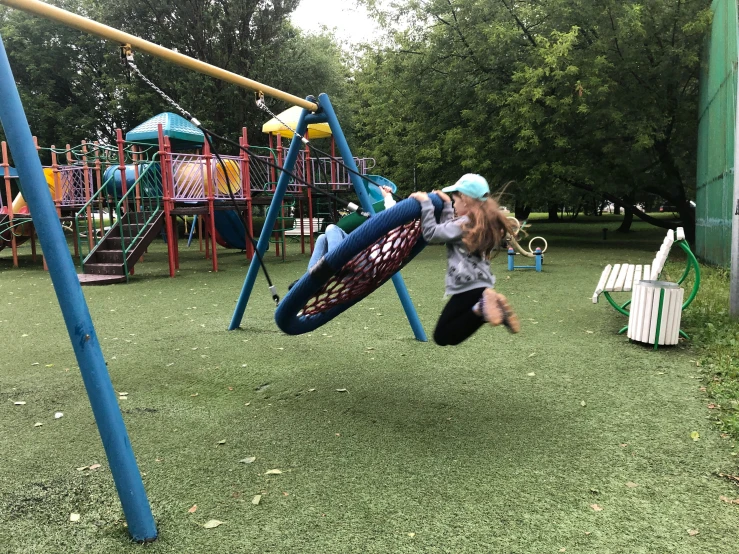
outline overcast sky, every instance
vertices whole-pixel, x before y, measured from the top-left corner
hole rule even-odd
[[[369,17],[364,9],[356,6],[353,0],[302,0],[292,16],[292,20],[295,25],[304,30],[318,30],[322,24],[329,28],[336,28],[335,33],[340,40],[357,43],[371,40],[378,32],[378,28]]]

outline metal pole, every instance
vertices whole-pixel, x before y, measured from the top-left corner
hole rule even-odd
[[[332,135],[345,164],[350,169],[357,173],[350,173],[351,181],[365,211],[373,213],[372,203],[362,180],[358,173],[357,167],[333,108],[327,95],[323,92],[319,97],[319,103],[332,131]],[[400,273],[396,273],[392,278],[392,280],[416,339],[423,342],[427,342],[427,337]]]
[[[0,37],[0,118],[18,173],[24,184],[24,197],[28,205],[42,245],[52,281],[88,395],[132,538],[137,541],[151,541],[157,537],[157,530],[105,362],[57,214],[33,141],[31,133],[15,83],[1,36]]]
[[[135,36],[37,0],[0,0],[1,4],[28,12],[45,18],[57,21],[66,25],[103,38],[122,45],[130,45],[136,50],[161,58],[181,66],[237,85],[250,90],[264,93],[264,94],[313,111],[317,111],[317,105],[301,98],[217,67],[173,51]]]
[[[262,258],[269,245],[269,241],[290,179],[288,172],[292,173],[302,141],[294,134],[285,160],[284,169],[281,173],[257,243],[257,251]],[[236,330],[240,325],[260,267],[259,259],[256,255],[250,263],[246,278],[244,283],[228,330]],[[296,129],[298,134],[304,135],[307,129],[306,117],[308,113],[305,109],[301,112]]]
[[[731,208],[732,233],[731,246],[731,271],[730,300],[730,315],[732,318],[739,319],[739,174],[739,98],[735,95],[735,118],[734,151],[733,175],[734,179],[733,188],[733,202]],[[737,72],[737,86],[736,90],[739,91],[739,72]]]

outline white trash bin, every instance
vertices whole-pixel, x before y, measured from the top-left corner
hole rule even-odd
[[[636,283],[633,288],[627,336],[632,340],[639,342],[653,344],[655,351],[661,345],[673,345],[678,344],[684,291],[678,284],[664,281],[643,280]]]

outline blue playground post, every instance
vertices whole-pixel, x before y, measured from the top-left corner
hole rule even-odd
[[[346,140],[328,96],[323,92],[319,97],[320,112],[313,114],[304,109],[301,113],[296,130],[299,135],[304,136],[309,123],[328,123],[341,156],[345,165],[357,174],[350,173],[351,180],[364,211],[374,213],[372,202],[361,178]],[[289,181],[287,173],[281,172],[257,247],[260,254],[264,253]],[[423,342],[427,342],[427,337],[410,298],[401,275],[397,272],[392,279],[416,339]],[[259,269],[259,260],[255,256],[251,262],[229,328],[233,330],[239,327]],[[292,172],[302,141],[294,134],[284,165],[285,170]]]
[[[513,248],[509,247],[508,250],[508,270],[512,271],[515,269],[534,269],[538,272],[542,272],[542,263],[543,253],[541,248],[537,247],[534,252],[535,258],[535,265],[515,265],[515,256],[517,255]]]
[[[156,526],[100,346],[43,172],[18,92],[1,35],[0,38],[0,119],[19,175],[24,185],[23,193],[30,210],[44,252],[50,275],[83,379],[126,519],[131,537],[137,541],[153,541],[157,536]]]
[[[324,93],[319,96],[319,104],[325,114],[336,144],[346,166],[356,173],[350,173],[350,178],[361,202],[363,210],[370,213],[374,213],[371,200],[367,192],[355,162],[328,96]],[[427,342],[427,337],[408,292],[403,279],[399,272],[392,276],[392,280],[416,339],[422,342]]]
[[[269,240],[283,200],[290,178],[286,171],[281,171],[272,200],[263,225],[257,245],[257,251],[262,257],[269,245]],[[252,259],[228,329],[233,330],[239,328],[260,267],[259,258],[255,255]],[[302,141],[294,134],[283,167],[288,171],[292,173]],[[297,134],[303,136],[307,129],[309,112],[303,108],[296,127]]]

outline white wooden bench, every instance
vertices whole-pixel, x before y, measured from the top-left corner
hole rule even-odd
[[[685,241],[684,228],[678,228],[676,232],[669,230],[660,248],[651,264],[644,265],[622,264],[607,265],[602,273],[592,298],[593,303],[597,303],[599,297],[602,293],[619,292],[630,292],[633,288],[634,284],[642,280],[657,280],[663,268],[672,246],[675,241]]]
[[[284,232],[285,236],[299,236],[303,235],[308,236],[313,233],[320,232],[323,221],[323,218],[317,218],[315,217],[311,219],[307,218],[298,219],[297,217],[294,221],[294,227]]]
[[[627,317],[631,316],[630,311],[626,309],[631,305],[631,299],[622,304],[617,303],[610,293],[632,291],[637,283],[641,281],[658,281],[672,246],[677,245],[683,250],[687,258],[686,268],[679,280],[675,283],[679,286],[686,280],[692,270],[694,276],[692,286],[687,298],[678,309],[683,312],[692,302],[697,294],[700,283],[700,267],[686,240],[683,228],[678,228],[675,232],[669,230],[665,239],[651,264],[647,265],[621,264],[607,265],[601,274],[598,284],[592,297],[593,303],[597,303],[601,293],[613,308]],[[626,332],[629,326],[620,329],[619,334]],[[679,334],[687,338],[689,337],[680,329]]]

